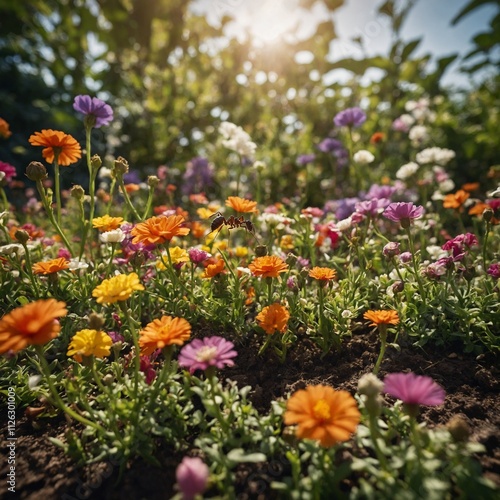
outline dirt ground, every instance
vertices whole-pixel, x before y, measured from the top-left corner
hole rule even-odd
[[[2,459],[0,470],[0,498],[41,499],[97,499],[116,500],[126,498],[153,500],[169,499],[175,492],[175,468],[182,458],[174,454],[173,450],[160,446],[156,455],[162,467],[155,467],[139,458],[130,462],[120,483],[116,484],[119,469],[108,462],[94,464],[79,468],[56,447],[47,440],[47,436],[63,437],[66,423],[63,418],[37,420],[37,429],[23,416],[16,424],[16,495],[8,494],[6,478],[7,470],[6,460]],[[403,345],[400,353],[389,347],[380,374],[381,379],[388,372],[411,371],[431,377],[445,388],[447,395],[444,406],[423,409],[421,416],[431,426],[443,425],[453,416],[459,414],[466,418],[473,430],[472,440],[482,443],[487,449],[486,454],[477,457],[486,476],[500,485],[500,433],[499,362],[491,355],[462,355],[450,348],[444,350],[430,345],[423,348]],[[258,358],[254,339],[246,339],[246,345],[237,345],[239,354],[236,366],[223,372],[220,377],[233,379],[241,386],[252,385],[252,400],[258,411],[267,412],[271,401],[310,384],[324,383],[355,393],[360,375],[372,371],[378,352],[377,338],[375,332],[365,331],[355,335],[343,344],[342,349],[321,358],[321,352],[304,337],[290,352],[285,364],[279,364],[270,349]],[[275,497],[268,484],[288,472],[285,460],[275,460],[271,463],[240,467],[237,472],[238,499],[266,499]],[[2,411],[2,450],[5,450],[5,421],[6,411]]]

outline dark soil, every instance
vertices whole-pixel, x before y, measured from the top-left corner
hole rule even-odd
[[[64,419],[38,419],[35,427],[25,416],[17,421],[16,436],[16,494],[9,494],[6,483],[7,465],[3,459],[0,471],[0,498],[42,499],[108,499],[161,500],[170,498],[174,494],[175,468],[182,457],[176,456],[171,449],[160,446],[156,455],[162,467],[156,467],[139,458],[128,464],[121,482],[117,485],[118,467],[106,461],[79,468],[59,449],[47,440],[48,436],[63,438],[67,425]],[[454,416],[458,414],[465,418],[473,431],[472,440],[482,443],[487,449],[486,454],[477,457],[486,477],[500,485],[500,409],[498,360],[490,355],[462,355],[449,348],[445,349],[427,346],[423,349],[408,345],[402,347],[400,352],[389,348],[382,366],[380,377],[390,372],[411,371],[431,377],[445,388],[447,395],[444,406],[423,409],[421,416],[430,426],[444,425]],[[355,393],[360,375],[372,371],[378,352],[377,338],[373,332],[364,332],[344,343],[340,352],[321,357],[320,351],[304,337],[289,351],[286,363],[281,365],[269,350],[260,358],[255,347],[238,346],[237,366],[225,371],[221,376],[235,380],[240,386],[249,385],[253,387],[252,400],[258,411],[267,412],[271,402],[309,384],[325,383]],[[277,459],[269,463],[252,466],[241,466],[237,471],[237,488],[240,499],[261,499],[274,498],[268,483],[288,473],[286,461]],[[2,414],[2,441],[5,437],[5,410]],[[3,441],[1,450],[7,450]]]

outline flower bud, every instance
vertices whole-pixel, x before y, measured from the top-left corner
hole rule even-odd
[[[84,197],[85,193],[83,187],[79,185],[75,185],[71,188],[70,193],[71,197],[81,201]]]
[[[94,330],[100,331],[102,327],[104,324],[104,320],[103,316],[94,312],[92,312],[89,316],[89,329]]]
[[[359,379],[358,386],[358,390],[359,394],[365,395],[370,398],[378,396],[382,391],[384,387],[384,383],[375,375],[372,373],[366,373]]]
[[[394,293],[399,293],[403,292],[405,286],[403,281],[397,281],[392,285],[392,289]]]
[[[209,467],[199,458],[184,457],[182,461],[178,466],[176,470],[176,478],[178,487],[181,492],[184,499],[192,499],[197,495],[201,494],[206,490],[209,476]]]
[[[483,212],[482,217],[485,222],[489,222],[492,220],[494,213],[495,212],[491,209],[493,208],[486,208]]]
[[[96,154],[91,157],[91,168],[94,172],[102,166],[102,161],[99,155]]]
[[[13,234],[16,240],[23,245],[25,245],[29,239],[30,237],[28,232],[24,230],[20,229]]]
[[[135,268],[138,268],[142,266],[146,260],[146,256],[143,251],[139,250],[131,257],[129,261],[131,265]]]
[[[255,253],[256,257],[262,257],[267,255],[267,247],[264,245],[258,245],[255,249]]]
[[[38,162],[30,162],[26,170],[26,175],[30,180],[35,181],[40,181],[48,177],[47,171],[45,167],[42,163]]]
[[[129,171],[129,165],[127,160],[120,156],[115,160],[114,165],[114,172],[116,176],[122,176]]]
[[[383,254],[386,258],[390,259],[400,254],[400,244],[397,242],[388,242],[383,248]]]
[[[470,427],[465,419],[459,415],[454,415],[449,421],[446,426],[448,430],[454,441],[459,442],[466,442],[469,438],[471,434],[471,430]]]
[[[160,180],[157,176],[151,175],[149,177],[148,175],[147,182],[149,187],[153,188],[157,187],[160,181]]]

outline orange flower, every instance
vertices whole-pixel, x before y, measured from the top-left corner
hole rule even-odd
[[[375,132],[370,138],[370,143],[374,145],[378,144],[380,142],[384,141],[386,137],[386,134],[382,132]]]
[[[9,351],[16,353],[23,349],[29,345],[42,345],[54,338],[57,337],[60,331],[60,325],[57,318],[67,315],[66,303],[51,299],[39,300],[15,309],[3,317],[0,321],[0,354]]]
[[[205,205],[203,204],[208,204],[208,200],[205,195],[206,194],[200,193],[198,194],[193,194],[189,195],[189,199],[192,203]]]
[[[207,265],[201,277],[205,279],[207,278],[209,279],[214,277],[220,274],[224,271],[225,267],[225,263],[222,259],[218,259],[215,263]]]
[[[309,272],[309,277],[310,277],[317,280],[324,281],[329,281],[335,279],[337,275],[336,271],[332,269],[323,267],[313,267]]]
[[[229,196],[225,202],[226,206],[233,208],[236,212],[245,213],[256,212],[257,202],[245,199],[239,197]]]
[[[139,191],[140,187],[138,184],[130,183],[124,186],[127,193],[130,194],[134,192]]]
[[[463,190],[459,190],[455,193],[446,195],[443,201],[443,208],[451,208],[456,209],[461,207],[466,200],[470,197],[469,193]]]
[[[399,323],[399,317],[397,311],[393,310],[369,310],[363,314],[364,319],[371,320],[370,326],[376,326],[384,324],[390,324],[395,325]]]
[[[106,232],[114,230],[119,228],[124,221],[123,217],[112,217],[107,214],[103,215],[105,216],[93,218],[92,223],[93,227],[98,229],[101,232]]]
[[[58,258],[47,261],[41,262],[33,264],[32,269],[34,274],[41,274],[46,275],[56,273],[62,270],[69,268],[69,262],[64,258]]]
[[[182,226],[185,220],[183,216],[179,215],[173,215],[169,216],[155,216],[143,222],[138,224],[132,229],[131,234],[135,238],[131,241],[135,244],[139,243],[148,244],[163,244],[170,240],[175,236],[182,236],[187,235],[190,231],[190,229]]]
[[[0,118],[0,136],[1,136],[6,139],[12,135],[12,133],[10,130],[8,122],[7,123],[4,119]]]
[[[256,319],[259,325],[267,334],[271,335],[277,332],[284,333],[287,328],[290,314],[286,307],[282,306],[278,302],[264,308],[256,317]]]
[[[190,338],[191,332],[191,326],[187,320],[178,317],[164,316],[159,319],[155,319],[154,321],[147,324],[145,328],[139,332],[139,344],[141,348],[141,355],[150,355],[157,349],[161,349],[169,345],[181,345]]]
[[[467,192],[471,192],[476,191],[480,188],[480,183],[478,182],[473,182],[471,183],[466,183],[462,185],[461,190],[463,190]]]
[[[265,278],[270,277],[274,278],[279,276],[279,274],[288,270],[288,265],[280,258],[276,256],[264,256],[255,258],[252,263],[248,266],[250,270],[254,276],[260,276]]]
[[[469,209],[468,214],[471,215],[475,215],[482,216],[485,210],[488,209],[494,209],[489,204],[481,202],[479,202],[471,208]],[[490,221],[491,224],[496,225],[500,222],[496,217],[492,217]]]
[[[197,221],[193,221],[191,224],[191,230],[193,237],[199,239],[203,237],[205,233],[205,228],[201,223]]]
[[[35,134],[30,136],[29,141],[32,146],[44,146],[42,153],[45,160],[49,163],[53,163],[56,156],[60,166],[68,166],[81,158],[81,148],[79,143],[72,136],[60,131],[56,131],[51,129],[45,129],[40,132],[36,132]]]
[[[323,385],[315,385],[296,392],[288,400],[284,418],[285,425],[297,424],[296,436],[301,439],[312,439],[317,441],[324,447],[330,447],[340,442],[347,441],[356,429],[360,421],[360,413],[355,400],[347,391],[336,391],[332,387]]]

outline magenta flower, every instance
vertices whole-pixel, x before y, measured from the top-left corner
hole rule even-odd
[[[140,370],[143,374],[144,373],[146,383],[150,386],[156,377],[156,372],[153,367],[151,361],[150,357],[146,355],[140,357]]]
[[[385,210],[382,215],[386,218],[395,222],[399,222],[403,228],[408,228],[413,220],[420,218],[424,212],[424,208],[421,206],[416,206],[411,202],[394,202],[389,205]]]
[[[196,495],[201,494],[206,490],[209,476],[209,468],[199,457],[184,457],[182,461],[178,466],[176,470],[176,478],[178,487],[182,495],[183,500],[192,500]]]
[[[6,175],[2,178],[4,179],[5,183],[9,183],[12,179],[12,178],[16,176],[16,168],[10,164],[2,161],[0,161],[0,172],[2,172]]]
[[[183,367],[188,368],[191,374],[198,369],[205,370],[213,366],[219,369],[229,366],[234,366],[233,358],[237,356],[237,352],[233,349],[235,344],[218,336],[214,336],[201,339],[195,339],[181,349],[178,357],[179,365]]]
[[[382,252],[383,254],[386,258],[390,259],[400,254],[400,244],[397,242],[388,242],[383,248]]]
[[[113,119],[113,111],[111,107],[103,101],[95,97],[91,97],[88,95],[77,95],[74,100],[73,107],[76,111],[85,115],[85,124],[92,127],[99,128],[104,125],[108,125]]]
[[[447,251],[451,251],[453,256],[453,260],[457,261],[462,260],[465,255],[467,250],[473,247],[479,246],[478,240],[474,234],[469,233],[459,235],[452,239],[446,242],[442,247],[442,249]]]
[[[196,248],[190,248],[188,251],[189,257],[192,263],[197,265],[201,263],[210,257],[210,254],[206,252],[203,250]]]
[[[358,107],[354,107],[352,108],[348,108],[338,113],[334,118],[334,124],[339,127],[342,126],[347,126],[358,127],[366,121],[366,114]]]
[[[425,376],[419,376],[412,373],[393,373],[386,376],[384,380],[384,392],[396,398],[401,400],[407,405],[417,405],[436,406],[443,403],[446,395],[444,389],[429,377]]]
[[[487,275],[488,274],[494,278],[499,279],[500,277],[500,263],[492,263],[489,267],[487,271]]]

